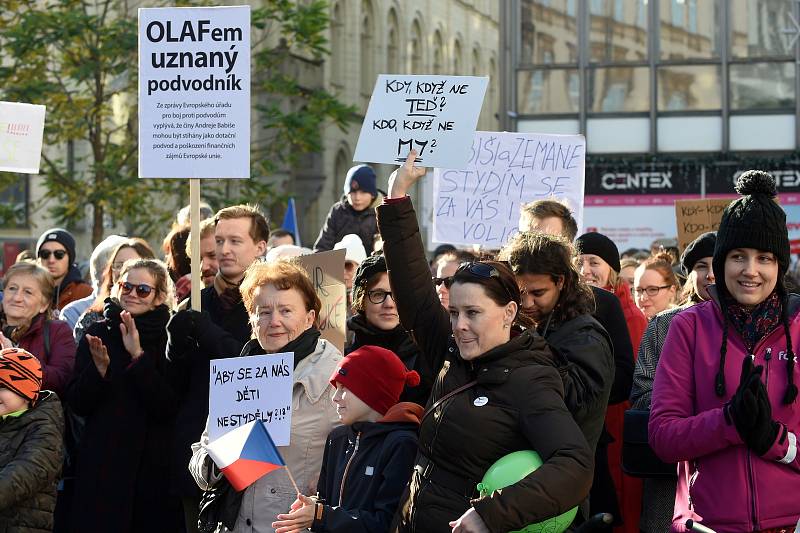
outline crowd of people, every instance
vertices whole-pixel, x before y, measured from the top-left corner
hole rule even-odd
[[[342,199],[333,206],[312,250],[299,247],[289,231],[273,229],[258,209],[245,204],[204,211],[196,238],[183,209],[161,245],[163,261],[146,241],[134,236],[109,235],[90,255],[88,282],[80,276],[74,236],[59,227],[43,232],[31,257],[22,257],[4,273],[0,317],[0,531],[111,532],[407,532],[500,533],[519,530],[575,509],[574,520],[553,531],[684,532],[699,523],[719,533],[796,531],[800,524],[800,466],[796,433],[800,424],[794,339],[800,339],[800,300],[789,277],[790,252],[784,212],[776,202],[775,179],[760,170],[743,173],[717,232],[700,235],[680,253],[675,242],[658,242],[649,250],[619,250],[611,238],[596,232],[580,234],[569,207],[552,198],[523,205],[519,231],[499,250],[460,249],[445,244],[427,258],[409,191],[426,175],[413,151],[380,192],[374,170],[362,164],[347,172]],[[208,454],[209,372],[211,359],[273,353],[293,353],[290,445],[278,447],[289,471],[274,470],[238,492]],[[296,256],[343,248],[348,309],[346,346],[343,353],[320,332],[321,298]],[[517,451],[538,453],[541,464],[494,491],[478,489],[490,469]],[[199,238],[201,275],[191,278],[191,239]],[[191,282],[202,282],[201,309],[191,308]]]

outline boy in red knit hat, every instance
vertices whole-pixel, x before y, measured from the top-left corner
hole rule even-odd
[[[41,391],[43,373],[41,364],[35,356],[25,350],[17,348],[8,348],[0,351],[0,523],[3,531],[52,531],[56,496],[56,486],[62,463],[63,410],[56,395],[48,391]]]
[[[293,533],[310,529],[316,532],[365,532],[375,533],[388,531],[402,493],[411,475],[417,451],[417,433],[423,409],[419,404],[398,401],[405,385],[414,386],[419,385],[420,377],[415,371],[408,371],[395,352],[376,346],[363,346],[343,358],[329,381],[337,388],[333,399],[342,424],[328,435],[316,496],[310,497],[300,494],[288,513],[279,515],[273,525],[278,533]]]

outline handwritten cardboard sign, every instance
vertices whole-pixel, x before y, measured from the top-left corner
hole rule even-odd
[[[417,162],[423,167],[463,168],[467,163],[470,145],[474,134],[488,82],[489,77],[417,75],[389,75],[383,74],[378,77],[360,133],[353,161],[394,164],[403,162],[412,148],[418,152]]]
[[[139,8],[139,178],[250,178],[250,6],[174,8]]]
[[[209,416],[208,426],[209,440],[213,441],[230,431],[255,420],[262,420],[277,446],[285,446],[290,444],[294,356],[292,352],[212,360],[210,365]]]
[[[46,106],[21,103],[0,102],[0,171],[35,174],[39,174]]]
[[[489,248],[500,248],[518,229],[521,205],[537,199],[557,199],[564,202],[573,212],[579,227],[582,227],[585,165],[585,138],[581,135],[547,135],[543,134],[483,132],[475,132],[466,168],[462,169],[436,169],[434,173],[434,242],[468,245],[479,244]]]
[[[346,329],[347,305],[346,288],[344,280],[345,249],[317,253],[298,257],[297,260],[308,273],[322,304],[319,319],[319,327],[323,338],[334,344],[341,353],[344,349]]]
[[[679,251],[683,252],[686,246],[701,234],[718,229],[724,209],[731,203],[731,199],[695,199],[690,200],[676,200],[675,204]]]

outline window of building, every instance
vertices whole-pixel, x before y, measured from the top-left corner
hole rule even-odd
[[[646,14],[647,4],[642,0],[601,0],[592,3],[589,15],[589,32],[590,62],[601,63],[617,62],[621,63],[646,61],[648,57],[648,26],[646,17],[626,18],[626,14],[642,11]]]
[[[786,56],[792,55],[794,51],[789,48],[792,36],[781,31],[782,28],[793,27],[789,17],[792,11],[792,0],[727,0],[731,3],[730,16],[730,30],[729,35],[732,58],[748,58]]]
[[[716,65],[694,65],[690,66],[667,66],[658,68],[658,111],[694,111],[717,110],[721,108],[720,66]]]
[[[345,19],[344,6],[340,2],[333,5],[331,20],[331,48],[332,52],[330,57],[331,65],[331,79],[333,84],[339,85],[343,85],[343,62],[345,57],[344,42],[344,25]]]
[[[579,75],[577,69],[548,69],[546,70],[522,71],[518,72],[518,106],[520,114],[569,113],[577,113],[579,109],[580,93]]]
[[[444,48],[442,35],[440,31],[436,30],[433,40],[433,72],[436,74],[441,74],[445,72],[443,70],[444,66]]]
[[[686,0],[661,1],[659,55],[661,60],[670,61],[675,61],[687,59],[710,59],[719,57],[721,42],[720,26],[721,14],[721,0],[704,0],[698,3]]]
[[[772,109],[782,109],[793,110],[795,105],[795,67],[793,63],[787,62],[779,62],[769,63],[758,63],[731,64],[729,68],[730,88],[730,105],[732,110]]]
[[[520,43],[520,55],[519,60],[521,64],[536,65],[547,63],[564,64],[577,63],[577,56],[575,52],[577,45],[577,21],[574,6],[571,12],[569,4],[560,3],[548,9],[540,0],[521,0]]]
[[[453,75],[465,75],[465,72],[463,72],[463,68],[462,47],[461,43],[458,39],[454,41],[453,50]]]
[[[0,227],[10,229],[19,229],[28,227],[28,175],[16,174],[17,178],[5,188],[0,188]]]
[[[649,69],[645,67],[610,67],[608,68],[593,68],[588,71],[587,86],[590,112],[648,112],[650,98],[649,93]]]
[[[388,16],[387,33],[387,69],[389,73],[399,73],[399,63],[400,65],[399,56],[400,45],[399,42],[399,26],[396,11],[391,9]]]
[[[419,21],[415,19],[411,28],[411,39],[410,43],[411,51],[411,74],[423,74],[423,44],[421,27]]]
[[[361,6],[360,49],[360,89],[363,96],[368,97],[371,95],[375,82],[376,76],[374,66],[374,19],[372,7],[372,3],[368,0],[363,0]]]

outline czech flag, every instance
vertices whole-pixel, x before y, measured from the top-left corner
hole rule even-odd
[[[256,420],[229,432],[209,444],[207,448],[209,455],[237,492],[241,491],[265,475],[277,469],[285,467],[285,463],[262,421]]]

